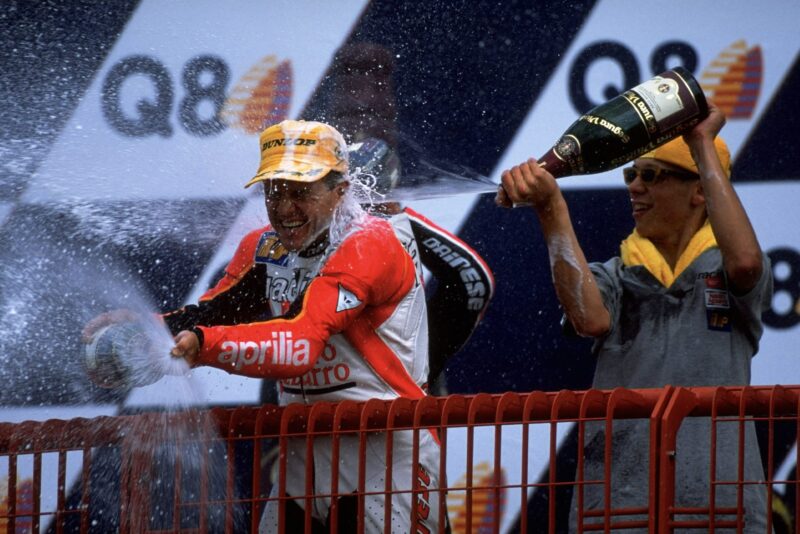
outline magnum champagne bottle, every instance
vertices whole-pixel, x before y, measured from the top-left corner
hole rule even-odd
[[[630,161],[686,132],[708,115],[708,106],[703,92],[698,83],[688,71],[681,67],[676,67],[653,78],[590,110],[571,125],[557,142],[539,161],[554,177],[596,173],[612,169]]]

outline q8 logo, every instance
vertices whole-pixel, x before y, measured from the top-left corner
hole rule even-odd
[[[166,137],[172,136],[172,128],[169,121],[173,106],[173,84],[167,68],[159,61],[149,56],[137,55],[128,57],[112,67],[105,79],[102,88],[102,111],[110,125],[119,132],[129,137],[141,137],[154,134]],[[222,59],[208,54],[192,58],[183,68],[181,80],[185,95],[178,104],[179,122],[188,133],[198,136],[209,136],[220,132],[226,127],[220,118],[220,112],[225,102],[230,73],[229,68]],[[136,79],[144,85],[149,84],[148,92],[154,93],[151,98],[143,97],[136,100],[134,116],[127,114],[121,95],[124,84]]]

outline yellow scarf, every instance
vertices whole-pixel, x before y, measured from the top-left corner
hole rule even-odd
[[[625,266],[642,265],[657,279],[666,287],[670,287],[674,281],[696,258],[706,250],[717,245],[710,225],[708,220],[693,236],[686,248],[677,261],[674,272],[664,258],[649,239],[642,237],[635,231],[620,244],[621,258]]]

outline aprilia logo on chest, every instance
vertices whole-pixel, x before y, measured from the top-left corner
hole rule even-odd
[[[224,342],[221,346],[223,350],[218,357],[218,362],[233,366],[235,370],[240,370],[247,365],[263,365],[269,356],[272,365],[287,365],[299,367],[309,364],[310,352],[310,342],[306,339],[293,339],[292,332],[272,332],[272,339],[258,342],[254,341],[243,341],[239,342],[229,341]]]

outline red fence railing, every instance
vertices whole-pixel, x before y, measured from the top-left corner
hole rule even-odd
[[[336,532],[341,518],[351,519],[357,531],[372,531],[365,518],[370,503],[383,502],[383,531],[391,532],[396,502],[411,500],[410,525],[423,514],[458,532],[518,532],[615,531],[644,527],[651,532],[670,532],[676,528],[693,528],[700,532],[753,528],[752,517],[763,517],[763,532],[797,531],[792,516],[800,506],[797,484],[797,448],[776,447],[777,441],[796,443],[799,436],[800,387],[762,387],[627,389],[574,391],[463,395],[355,403],[249,407],[168,413],[156,412],[113,417],[0,424],[0,488],[5,490],[5,504],[0,510],[0,532],[87,532],[111,529],[121,532],[256,532],[266,506],[276,510],[279,531],[291,531],[287,526],[294,502],[307,532],[311,532],[312,518],[327,514],[329,531]],[[704,434],[693,438],[692,447],[708,457],[704,498],[692,503],[681,502],[686,491],[681,487],[681,429],[701,422]],[[616,502],[619,487],[630,483],[614,472],[614,459],[629,453],[642,455],[640,497],[635,505]],[[427,487],[418,475],[420,441],[432,432],[439,440],[437,487]],[[759,425],[764,471],[751,479],[744,460],[752,449],[748,427]],[[644,429],[643,451],[615,450],[616,436],[627,428]],[[377,490],[367,479],[369,455],[379,457],[387,473]],[[331,459],[297,475],[293,461],[310,467],[321,443]],[[546,503],[546,524],[531,524],[530,506],[536,500]],[[354,469],[355,492],[341,487],[340,469]],[[734,462],[735,478],[716,475],[724,462]],[[597,436],[606,436],[593,453],[581,454]],[[403,458],[412,465],[410,480],[397,467]],[[302,494],[286,495],[291,488],[304,487]],[[753,493],[765,509],[753,509]],[[344,507],[343,497],[354,499],[352,508]],[[725,493],[734,500],[720,502]]]

